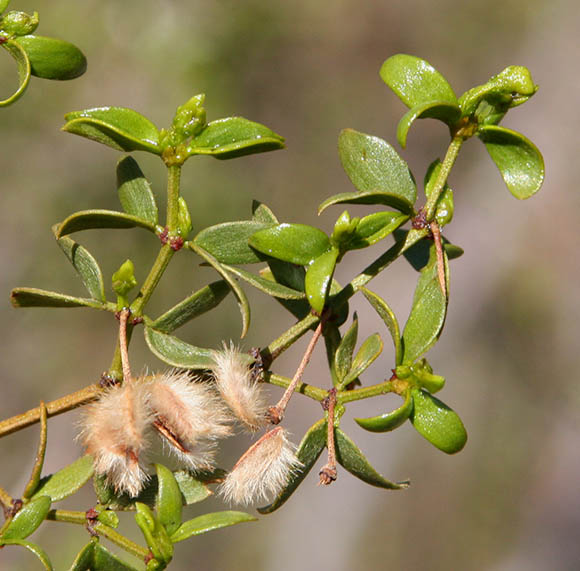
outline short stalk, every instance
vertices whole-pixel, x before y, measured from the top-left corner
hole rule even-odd
[[[91,527],[98,535],[106,538],[129,553],[143,560],[147,557],[149,550],[135,543],[119,533],[112,528],[101,522],[97,522]],[[47,520],[85,525],[87,524],[87,517],[85,512],[66,510],[51,510],[47,516]]]
[[[329,391],[328,399],[322,403],[328,412],[327,421],[327,438],[328,460],[327,464],[323,466],[319,473],[319,485],[329,485],[337,479],[335,440],[334,424],[335,408],[337,400],[337,392],[335,387]]]
[[[279,401],[275,406],[269,408],[268,413],[270,420],[273,424],[279,424],[283,418],[285,410],[289,401],[301,380],[305,369],[311,357],[317,342],[319,339],[322,333],[323,322],[321,321],[315,331],[306,350],[301,362],[292,380],[292,381]]]
[[[321,401],[328,396],[328,392],[325,390],[303,382],[300,382],[295,386],[294,391],[302,394],[312,399],[320,402]],[[292,379],[276,374],[270,373],[266,373],[264,377],[265,382],[267,382],[273,385],[287,389],[292,383]]]
[[[128,337],[127,332],[128,320],[131,314],[131,312],[127,307],[120,312],[119,321],[119,348],[122,366],[123,378],[123,382],[130,382],[132,379],[130,364],[128,354]]]
[[[346,403],[365,399],[392,392],[394,392],[394,388],[391,381],[385,381],[385,382],[367,387],[345,391],[339,391],[337,394],[337,402],[340,404],[346,404]]]

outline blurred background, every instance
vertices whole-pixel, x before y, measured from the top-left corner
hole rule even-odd
[[[183,171],[183,192],[191,206],[194,229],[250,216],[252,198],[267,203],[282,220],[313,224],[328,231],[342,210],[338,206],[317,217],[316,208],[328,195],[353,189],[338,161],[336,142],[341,128],[349,127],[390,140],[408,162],[420,182],[429,163],[444,154],[449,135],[440,122],[425,120],[413,125],[405,152],[395,142],[396,123],[406,109],[377,76],[382,61],[397,52],[423,56],[446,76],[458,94],[513,64],[528,66],[541,89],[526,105],[510,112],[503,125],[522,132],[538,145],[546,161],[546,181],[540,193],[524,203],[512,198],[482,145],[474,139],[465,145],[449,181],[455,192],[455,219],[444,233],[466,253],[452,264],[451,302],[444,335],[428,356],[435,372],[448,378],[440,397],[460,414],[470,434],[465,450],[449,458],[424,441],[408,424],[391,434],[369,434],[358,427],[351,418],[377,414],[397,405],[395,397],[354,404],[344,417],[343,427],[387,479],[413,481],[408,491],[392,492],[371,488],[340,469],[338,481],[324,490],[316,485],[323,458],[283,509],[256,522],[213,532],[177,545],[173,570],[352,570],[357,569],[532,571],[580,569],[580,490],[578,352],[580,196],[577,190],[578,144],[578,4],[575,0],[401,1],[213,1],[13,0],[11,9],[40,12],[39,34],[59,36],[81,46],[89,61],[88,73],[73,82],[59,83],[34,79],[21,102],[0,112],[1,234],[1,418],[9,417],[94,382],[110,364],[117,327],[108,314],[83,310],[14,310],[7,297],[14,286],[31,286],[83,295],[83,287],[54,241],[49,227],[78,209],[118,207],[115,189],[116,151],[59,131],[65,112],[104,105],[128,106],[150,117],[159,127],[169,124],[175,108],[196,93],[205,92],[209,120],[236,114],[264,123],[288,139],[284,151],[223,162],[204,157],[190,160]],[[88,231],[75,237],[101,261],[105,279],[130,255],[139,279],[144,279],[158,244],[152,235],[139,231]],[[1,485],[16,497],[21,493],[33,461],[39,431],[35,426],[0,440]],[[216,276],[190,256],[178,256],[152,301],[151,314],[159,313]],[[191,344],[219,348],[222,339],[239,339],[240,318],[231,295],[218,309],[178,331]],[[48,522],[32,538],[49,551],[56,569],[66,569],[88,537],[82,527]],[[253,310],[252,327],[242,347],[264,346],[293,323],[287,314],[264,296],[248,290]],[[389,301],[403,323],[408,313],[417,274],[401,260],[369,285]],[[50,420],[46,473],[54,472],[78,457],[75,412]],[[370,384],[390,375],[393,359],[387,332],[363,300],[355,298],[350,306],[360,314],[359,340],[378,330],[385,339],[385,352],[362,379]],[[297,397],[291,404],[286,421],[296,443],[322,412],[314,403]],[[40,566],[28,552],[8,547],[0,552],[0,569],[34,569]],[[159,198],[164,195],[164,169],[158,158],[135,154]],[[164,369],[137,334],[131,348],[133,369]],[[346,283],[386,247],[381,243],[342,267],[337,279]],[[230,468],[251,441],[242,437],[226,442],[219,464]],[[276,365],[275,371],[292,376],[306,342],[296,344]],[[321,351],[306,372],[306,380],[325,387],[330,383]],[[5,52],[0,60],[1,96],[14,85],[12,61]],[[228,508],[213,499],[187,509],[186,517]],[[90,488],[62,506],[85,510],[95,501]],[[273,401],[281,392],[271,387]]]

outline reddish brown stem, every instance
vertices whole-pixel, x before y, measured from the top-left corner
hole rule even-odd
[[[301,380],[307,365],[311,357],[317,342],[322,334],[323,320],[321,320],[314,333],[307,348],[300,364],[290,384],[277,404],[269,408],[268,412],[268,416],[273,425],[280,423],[283,418],[285,410],[291,397]]]

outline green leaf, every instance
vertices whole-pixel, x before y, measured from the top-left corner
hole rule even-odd
[[[408,108],[413,108],[419,105],[431,102],[439,102],[457,106],[458,102],[453,90],[445,78],[432,66],[427,61],[414,56],[403,54],[397,54],[387,59],[383,64],[380,71],[380,75],[383,80],[394,92]]]
[[[498,168],[503,179],[511,193],[518,199],[525,199],[530,197],[538,191],[543,183],[545,171],[543,157],[534,144],[518,132],[501,127],[489,125],[490,126],[481,126],[478,130],[477,135],[484,143],[492,159]]]
[[[124,211],[128,214],[145,221],[154,227],[158,222],[158,208],[150,184],[145,177],[136,161],[131,156],[127,156],[120,159],[117,165],[117,188],[120,201]]]
[[[30,61],[24,49],[19,44],[14,41],[9,40],[1,45],[11,56],[15,61],[17,65],[19,84],[15,92],[4,100],[0,100],[0,107],[4,107],[10,105],[18,100],[24,93],[30,81],[31,73]]]
[[[53,474],[45,477],[41,479],[33,497],[47,496],[54,502],[59,501],[77,492],[93,475],[93,458],[89,455],[85,455],[64,468]]]
[[[135,503],[140,502],[152,508],[156,505],[159,486],[157,475],[152,475],[147,482],[137,498],[131,497],[127,494],[117,494],[112,486],[107,484],[106,478],[102,476],[95,476],[94,481],[95,492],[100,503],[112,510],[126,511],[135,509]],[[203,501],[212,495],[207,483],[201,479],[207,476],[203,473],[196,473],[195,476],[186,470],[178,470],[173,473],[179,487],[184,505],[189,505]],[[213,473],[208,473],[206,481],[213,482],[223,477],[222,471],[217,470]]]
[[[261,291],[271,296],[276,298],[297,300],[306,298],[304,292],[295,290],[258,275],[252,273],[239,267],[224,265],[224,266],[229,272],[234,274]]]
[[[325,233],[314,227],[302,224],[292,224],[284,223],[276,226],[258,231],[249,238],[249,245],[265,255],[298,265],[307,265],[330,249],[330,240]]]
[[[192,249],[215,269],[228,284],[230,287],[236,299],[242,320],[242,326],[241,337],[243,338],[247,333],[250,323],[250,308],[248,300],[242,288],[232,276],[228,272],[226,268],[209,253],[195,243],[189,243],[190,248]]]
[[[272,224],[253,221],[246,221],[227,222],[206,228],[197,234],[193,242],[214,256],[219,262],[229,264],[241,264],[256,263],[262,261],[263,257],[257,255],[255,251],[248,245],[248,239],[258,231],[272,227]]]
[[[36,555],[44,567],[45,570],[49,571],[53,571],[53,567],[45,551],[39,546],[33,543],[22,540],[16,539],[7,539],[3,536],[0,540],[0,547],[6,545],[14,545],[21,546],[27,549],[35,555]]]
[[[467,434],[464,426],[458,415],[441,401],[424,390],[414,389],[412,393],[414,404],[410,420],[417,431],[432,444],[441,450],[449,454],[454,454],[463,448],[467,440]]]
[[[401,147],[405,148],[409,129],[415,120],[421,118],[432,118],[440,120],[449,126],[454,126],[461,116],[461,111],[457,104],[452,104],[440,101],[425,102],[411,108],[400,120],[397,127],[397,139]]]
[[[40,432],[39,445],[37,451],[35,462],[31,475],[21,497],[26,500],[32,497],[39,486],[40,478],[44,462],[47,442],[47,409],[45,404],[42,400],[39,407],[40,415]]]
[[[5,11],[10,3],[11,0],[0,0],[0,15]]]
[[[454,211],[453,192],[446,182],[437,200],[435,218],[441,228],[452,221]],[[428,200],[431,196],[436,188],[438,178],[442,168],[442,164],[438,158],[429,165],[424,181],[425,193]]]
[[[408,201],[403,201],[398,197],[388,192],[378,191],[355,191],[353,192],[339,193],[328,198],[319,205],[318,212],[319,215],[330,206],[338,204],[350,204],[383,205],[393,207],[409,215],[413,215],[413,210]]]
[[[160,359],[171,366],[192,369],[205,369],[212,368],[214,364],[211,350],[193,346],[175,337],[149,327],[145,327],[145,339],[150,350]]]
[[[134,264],[129,258],[126,261],[122,263],[118,270],[113,273],[111,278],[113,291],[121,298],[123,298],[123,304],[125,304],[125,299],[128,293],[138,284],[134,272]]]
[[[354,359],[350,370],[343,381],[343,385],[346,386],[360,376],[376,359],[382,351],[384,343],[377,332],[366,339],[361,346]]]
[[[395,362],[398,366],[402,361],[402,348],[399,325],[395,315],[393,311],[387,303],[379,296],[375,293],[363,287],[360,290],[385,324],[390,333],[394,343],[395,351]]]
[[[2,536],[2,540],[17,539],[24,539],[33,533],[39,527],[46,517],[50,509],[51,503],[51,498],[45,495],[40,495],[33,498],[18,511],[4,531]]]
[[[354,349],[357,341],[358,331],[358,318],[355,312],[352,325],[342,338],[334,355],[334,367],[336,372],[338,384],[342,384],[345,377],[351,368]]]
[[[260,222],[266,224],[278,224],[278,220],[270,208],[264,204],[256,200],[253,200],[252,205],[252,219],[257,222]]]
[[[75,269],[92,298],[105,304],[106,298],[104,288],[104,284],[101,270],[95,258],[82,246],[69,237],[65,236],[57,239],[57,243]],[[58,225],[54,225],[53,230],[56,236],[58,230]]]
[[[391,431],[402,425],[409,417],[412,411],[413,405],[413,401],[410,389],[406,393],[403,404],[399,407],[391,412],[373,417],[365,418],[353,418],[358,425],[371,432],[381,433]]]
[[[182,510],[182,498],[178,483],[173,474],[168,468],[160,464],[155,464],[156,472],[158,479],[158,494],[156,506],[159,520],[170,536],[181,526]]]
[[[382,476],[373,468],[357,446],[341,429],[335,427],[335,441],[337,457],[339,464],[356,477],[369,484],[380,488],[396,490],[408,487],[408,482],[403,482],[395,483],[387,480]]]
[[[32,75],[45,79],[60,80],[69,80],[80,76],[86,71],[87,63],[85,56],[77,47],[70,43],[60,39],[33,35],[25,35],[14,39],[25,51],[30,61]]]
[[[538,88],[534,83],[528,69],[522,66],[509,66],[484,84],[473,88],[464,93],[458,100],[464,117],[475,115],[478,124],[498,124],[509,109],[525,102],[534,95]]]
[[[10,298],[11,302],[14,307],[88,307],[105,310],[109,309],[107,305],[90,299],[81,298],[34,288],[16,288],[11,291]]]
[[[159,146],[159,133],[154,124],[142,115],[130,109],[117,107],[103,107],[68,113],[65,117],[66,123],[62,129],[67,132],[73,133],[122,151],[128,152],[139,150],[160,154],[161,150]]]
[[[163,333],[169,333],[193,319],[203,314],[217,306],[227,295],[231,290],[227,282],[220,280],[212,283],[205,286],[170,309],[151,323],[151,327]]]
[[[230,117],[210,122],[200,134],[194,137],[186,149],[189,156],[201,154],[214,156],[219,159],[226,159],[284,148],[284,138],[263,125],[248,120],[242,117]]]
[[[302,440],[296,453],[296,457],[303,465],[292,472],[285,487],[278,495],[271,504],[257,509],[260,514],[268,514],[273,512],[283,505],[289,498],[306,477],[319,457],[327,442],[327,423],[325,419],[321,419],[309,428]]]
[[[69,571],[138,571],[136,568],[123,561],[106,549],[100,542],[92,540],[79,552]]]
[[[173,544],[193,536],[202,534],[211,531],[245,522],[256,521],[257,518],[247,513],[235,511],[224,511],[205,514],[184,522],[170,538]]]
[[[142,532],[149,548],[154,558],[158,560],[162,569],[166,567],[173,557],[173,545],[164,527],[156,516],[151,511],[148,506],[136,501],[135,506],[136,509],[135,520]]]
[[[361,192],[380,192],[391,196],[390,205],[408,214],[412,214],[417,195],[414,180],[406,163],[387,142],[379,138],[350,129],[344,129],[339,136],[339,154],[343,168],[353,184]]]
[[[320,314],[324,308],[335,268],[339,252],[336,248],[324,253],[314,260],[308,269],[305,278],[305,288],[306,296],[311,306],[316,312]]]
[[[427,351],[437,340],[442,330],[446,315],[447,307],[447,298],[441,289],[438,278],[436,252],[433,243],[428,264],[422,270],[415,290],[412,308],[403,332],[402,342],[403,346],[403,363],[412,363]],[[448,265],[446,256],[444,251],[446,274]]]
[[[420,240],[403,253],[404,257],[416,271],[420,271],[428,263],[433,241],[426,238]],[[450,243],[446,238],[442,236],[443,247],[449,260],[455,259],[463,255],[464,251],[460,247]],[[407,237],[408,231],[399,229],[394,232],[395,239],[397,243],[404,243]]]
[[[408,215],[397,213],[399,212],[378,212],[366,216],[362,218],[357,226],[355,231],[346,245],[348,250],[361,249],[369,246],[385,238],[409,219]]]
[[[155,233],[155,226],[143,219],[133,215],[120,212],[100,209],[79,211],[66,218],[58,227],[56,235],[59,238],[71,233],[84,230],[101,228],[118,229],[124,229],[140,227]]]

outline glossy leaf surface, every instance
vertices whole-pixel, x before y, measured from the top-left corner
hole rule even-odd
[[[510,192],[518,199],[525,199],[530,197],[538,191],[543,183],[545,169],[542,155],[533,143],[519,133],[502,127],[489,125],[480,127],[477,135],[484,143],[489,154],[496,165]]]
[[[205,286],[170,309],[152,322],[151,327],[156,330],[165,333],[169,333],[193,319],[203,314],[217,306],[227,295],[231,290],[227,282],[221,280],[211,283]]]
[[[270,208],[266,205],[256,200],[254,200],[252,204],[252,212],[253,214],[252,219],[255,221],[267,224],[278,224],[278,220]]]
[[[155,233],[155,226],[143,219],[132,215],[120,212],[100,209],[75,212],[62,222],[58,227],[57,234],[57,238],[60,238],[71,233],[84,230],[104,228],[113,229],[126,229],[138,227],[144,228]]]
[[[271,280],[255,274],[241,268],[234,266],[225,266],[228,271],[234,274],[261,291],[273,297],[283,299],[294,300],[305,299],[305,295],[304,292],[295,290]]]
[[[117,188],[120,201],[124,211],[128,214],[145,221],[154,227],[158,222],[158,208],[150,184],[145,177],[136,161],[131,156],[121,158],[117,164]]]
[[[53,502],[61,500],[77,492],[93,475],[93,460],[91,456],[85,455],[75,461],[71,464],[51,475],[45,477],[41,479],[33,497],[46,496],[50,497]]]
[[[334,355],[334,368],[340,384],[351,369],[354,350],[357,341],[358,331],[358,318],[356,312],[353,318],[353,322],[351,326],[342,338]]]
[[[113,488],[108,485],[105,478],[97,476],[94,480],[94,488],[99,502],[113,510],[134,510],[136,501],[143,503],[152,508],[156,505],[159,487],[158,478],[155,473],[149,479],[137,498],[131,497],[127,494],[117,494]],[[223,472],[218,470],[213,474],[199,474],[193,475],[184,469],[172,472],[179,487],[184,506],[200,502],[212,495],[207,483],[201,479],[206,478],[209,482],[223,477]]]
[[[24,49],[30,61],[32,75],[45,79],[60,80],[69,80],[80,76],[86,71],[87,63],[85,56],[77,47],[70,43],[60,39],[33,35],[28,35],[15,38],[16,42]]]
[[[160,522],[165,528],[169,535],[173,534],[181,525],[182,511],[182,497],[180,489],[176,479],[171,471],[166,467],[160,464],[155,464],[155,467],[158,480],[158,492],[156,505],[158,517]]]
[[[407,107],[411,108],[430,102],[443,102],[457,107],[458,102],[453,90],[447,81],[433,66],[423,59],[414,56],[403,54],[397,54],[387,59],[383,64],[380,71],[380,75],[384,82],[388,85]]]
[[[440,286],[438,277],[435,245],[432,244],[430,257],[427,264],[422,270],[415,290],[412,308],[403,332],[402,342],[403,346],[403,363],[412,363],[427,351],[437,340],[444,324],[447,308],[447,299]],[[447,272],[447,260],[444,252],[446,270]]]
[[[385,324],[391,335],[395,348],[395,360],[396,366],[402,362],[402,346],[400,336],[399,324],[393,311],[383,298],[366,288],[362,288],[360,290]]]
[[[412,411],[413,405],[413,401],[410,390],[408,390],[402,405],[393,411],[373,417],[365,418],[354,418],[358,425],[371,432],[375,432],[379,433],[391,431],[402,425],[409,417]]]
[[[173,534],[170,538],[173,544],[193,536],[202,534],[211,531],[245,522],[256,521],[257,518],[247,513],[235,511],[223,511],[221,512],[209,513],[184,522]]]
[[[244,291],[238,283],[229,273],[226,268],[209,253],[194,243],[191,248],[214,268],[229,285],[236,299],[242,320],[242,326],[241,337],[243,338],[247,333],[250,323],[250,306],[248,300]]]
[[[394,207],[408,215],[414,213],[408,201],[403,200],[389,192],[377,191],[355,191],[353,192],[339,193],[328,198],[319,205],[318,214],[320,214],[330,206],[338,204],[349,204],[382,205]]]
[[[467,433],[461,420],[456,413],[441,401],[424,390],[414,389],[412,393],[414,404],[410,420],[417,431],[432,444],[441,450],[449,454],[454,454],[463,448],[467,440]]]
[[[145,339],[151,351],[160,359],[171,366],[192,369],[205,369],[212,368],[214,364],[211,350],[193,346],[171,335],[156,330],[150,327],[145,327]]]
[[[99,542],[91,541],[78,554],[69,571],[136,571],[136,568],[126,563],[113,554],[108,550]]]
[[[422,103],[410,109],[400,120],[397,127],[397,139],[401,147],[405,148],[409,129],[415,120],[421,118],[432,118],[440,120],[450,126],[454,125],[459,119],[461,115],[461,111],[457,105],[446,102],[436,101],[429,101],[431,102]]]
[[[310,471],[322,452],[326,445],[327,435],[327,424],[325,419],[321,419],[309,428],[302,440],[296,453],[296,457],[300,460],[302,466],[293,471],[289,478],[286,486],[278,495],[270,505],[258,508],[258,512],[264,514],[272,513],[284,504],[305,478]]]
[[[392,196],[392,206],[410,214],[417,197],[415,184],[407,165],[394,149],[385,140],[350,129],[344,129],[339,136],[339,155],[343,168],[353,184],[359,192],[381,192]]]
[[[24,93],[30,81],[31,73],[30,62],[23,47],[13,41],[9,41],[2,44],[1,47],[5,49],[15,61],[17,68],[19,81],[18,82],[18,86],[14,92],[4,100],[0,100],[0,108],[7,106],[17,101]]]
[[[285,223],[257,232],[250,237],[249,242],[250,246],[267,255],[297,265],[308,265],[322,254],[330,249],[330,240],[324,232],[314,227],[302,224],[292,224]]]
[[[28,503],[23,506],[17,513],[3,532],[2,539],[24,539],[33,533],[39,527],[46,517],[50,509],[51,504],[51,500],[48,496],[43,495],[35,497]]]
[[[341,429],[335,427],[335,441],[337,457],[339,464],[356,477],[373,486],[393,490],[406,488],[409,484],[406,482],[393,483],[382,476],[373,468],[357,446]]]
[[[355,231],[346,244],[346,249],[351,250],[364,248],[376,243],[389,235],[396,229],[408,220],[410,216],[396,212],[378,212],[363,217],[358,224]]]
[[[220,159],[228,159],[246,155],[284,148],[284,138],[278,135],[265,126],[241,117],[229,117],[210,122],[201,133],[193,138],[187,149],[189,155],[203,154],[213,156]]]
[[[75,269],[92,298],[101,302],[106,302],[103,279],[101,270],[95,258],[82,246],[68,236],[64,236],[56,241],[59,246]],[[54,226],[52,230],[56,233],[58,226]]]
[[[314,260],[306,272],[305,281],[305,291],[307,299],[311,306],[316,312],[321,313],[326,302],[327,296],[339,253],[336,248],[324,253]]]
[[[346,385],[353,381],[369,367],[380,354],[383,348],[383,343],[379,335],[376,333],[367,338],[360,347],[354,359],[350,370],[344,379],[343,383]]]
[[[65,117],[66,123],[62,129],[67,132],[73,133],[122,151],[129,152],[137,150],[146,151],[157,154],[161,152],[159,145],[159,133],[154,124],[142,115],[130,109],[118,107],[104,107],[68,113]]]
[[[11,302],[14,307],[57,307],[61,308],[70,307],[89,307],[97,309],[109,309],[106,305],[91,299],[81,298],[34,288],[16,288],[11,291],[10,298]]]
[[[258,256],[255,251],[248,244],[248,239],[254,234],[259,231],[272,227],[272,224],[265,223],[254,221],[239,221],[235,222],[227,222],[206,228],[197,234],[194,239],[194,243],[202,248],[216,258],[219,262],[229,264],[243,264],[256,263],[262,261],[263,257]]]

